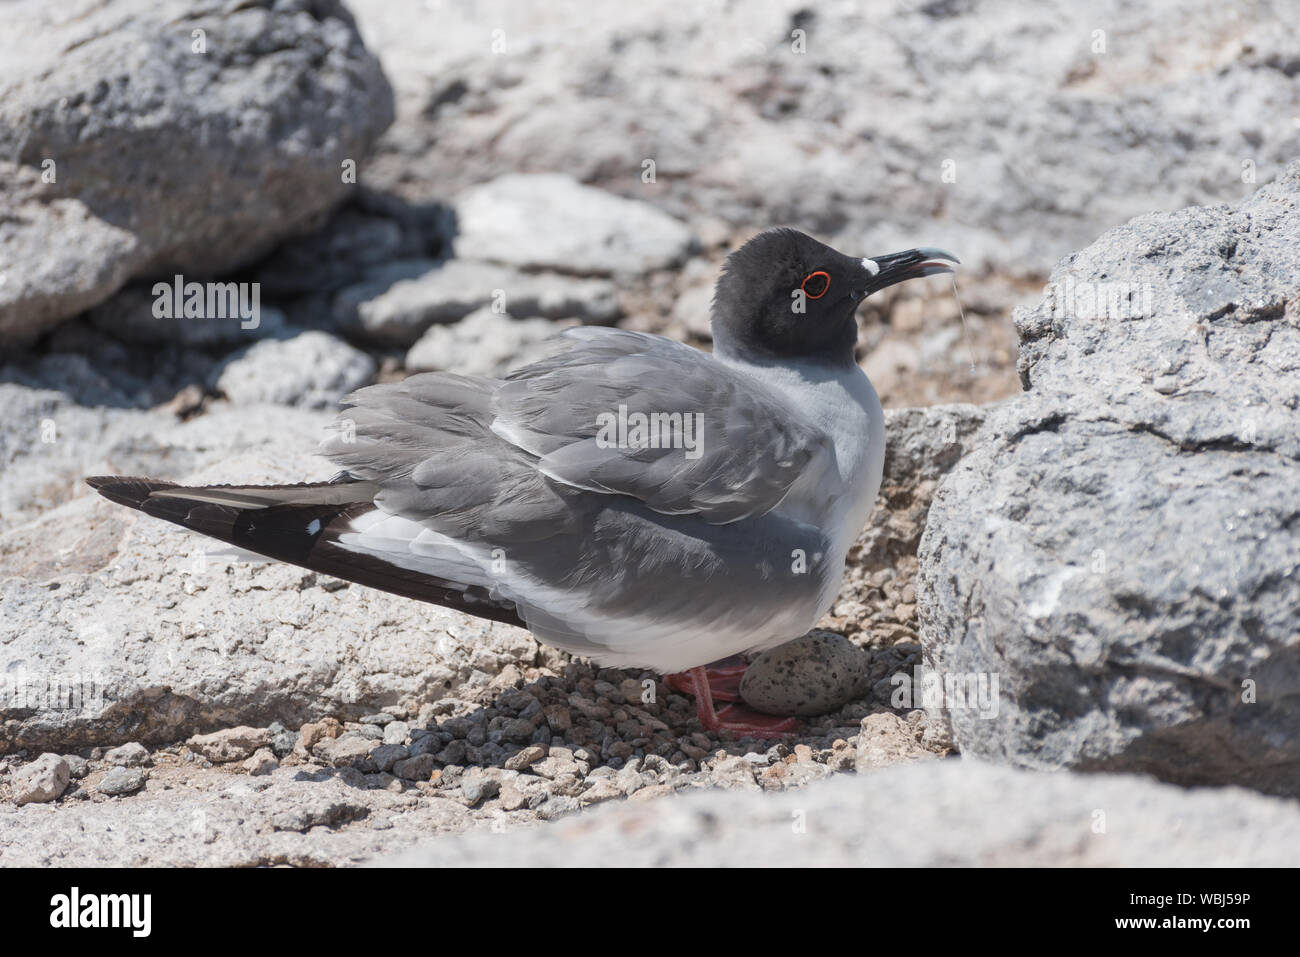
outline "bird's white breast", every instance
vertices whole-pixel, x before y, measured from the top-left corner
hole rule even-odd
[[[812,469],[799,479],[779,506],[780,511],[821,528],[833,543],[833,553],[828,559],[830,595],[822,597],[820,613],[833,599],[838,588],[847,551],[862,528],[874,504],[882,479],[885,447],[884,415],[878,395],[865,373],[859,367],[834,368],[788,361],[770,365],[725,358],[726,363],[753,375],[785,398],[793,412],[831,437],[836,455],[830,473]]]

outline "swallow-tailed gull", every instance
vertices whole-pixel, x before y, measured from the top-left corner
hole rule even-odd
[[[732,705],[715,711],[714,698],[734,699],[736,669],[705,670],[705,664],[778,645],[809,631],[831,604],[840,586],[847,550],[869,515],[880,485],[885,445],[883,410],[874,388],[855,360],[857,306],[871,293],[909,278],[952,272],[953,254],[927,247],[867,258],[844,255],[798,231],[784,228],[762,232],[731,254],[715,287],[712,355],[655,335],[592,326],[568,330],[550,356],[495,380],[438,372],[360,389],[349,396],[321,452],[343,469],[330,482],[280,486],[182,486],[145,478],[93,477],[87,482],[107,498],[262,555],[408,597],[527,628],[541,641],[610,666],[654,669],[695,696],[702,726],[764,736],[790,731],[794,724]]]

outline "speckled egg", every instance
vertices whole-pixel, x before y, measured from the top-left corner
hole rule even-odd
[[[751,707],[769,714],[787,716],[812,716],[825,714],[835,710],[866,692],[869,673],[870,655],[840,635],[822,630],[814,630],[790,642],[762,653],[754,660],[744,675],[740,687],[741,699]]]

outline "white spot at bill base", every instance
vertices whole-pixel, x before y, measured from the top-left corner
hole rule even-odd
[[[864,257],[861,261],[863,267],[867,270],[870,275],[874,276],[879,273],[880,268],[874,260]]]

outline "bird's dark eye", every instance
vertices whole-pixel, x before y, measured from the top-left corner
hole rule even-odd
[[[828,273],[824,271],[815,271],[804,278],[800,286],[808,299],[819,299],[828,291],[831,279]]]

